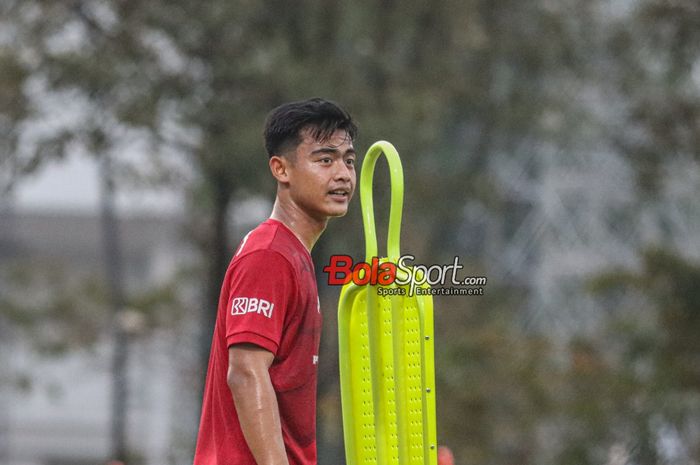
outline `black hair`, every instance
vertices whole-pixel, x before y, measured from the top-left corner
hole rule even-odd
[[[349,113],[333,102],[319,98],[312,98],[307,100],[287,103],[272,110],[266,118],[264,133],[265,148],[269,156],[280,155],[297,147],[302,140],[302,130],[310,129],[310,134],[316,141],[324,141],[331,137],[336,130],[344,130],[353,141],[357,134],[357,128]]]

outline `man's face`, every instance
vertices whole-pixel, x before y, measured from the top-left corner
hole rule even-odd
[[[290,195],[296,204],[312,217],[322,220],[331,217],[337,217],[345,215],[356,184],[355,160],[356,156],[351,139],[344,130],[337,130],[325,141],[316,141],[306,129],[302,134],[302,142],[296,147],[295,156],[289,157],[288,172]]]

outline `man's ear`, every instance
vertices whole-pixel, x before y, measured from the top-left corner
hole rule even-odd
[[[270,157],[269,162],[269,166],[272,174],[278,182],[283,183],[287,183],[289,180],[289,176],[288,172],[290,164],[290,161],[286,157],[282,156],[275,156]]]

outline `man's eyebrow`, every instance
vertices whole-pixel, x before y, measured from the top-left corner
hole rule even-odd
[[[331,153],[333,154],[340,153],[340,151],[338,148],[328,147],[323,147],[312,151],[311,154],[326,153]],[[356,154],[354,148],[348,148],[350,149],[346,150],[345,154]]]

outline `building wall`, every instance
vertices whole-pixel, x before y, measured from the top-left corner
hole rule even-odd
[[[112,341],[108,331],[98,335],[95,343],[88,347],[70,349],[64,353],[40,353],[26,331],[12,325],[0,311],[0,465],[74,465],[106,463],[110,452],[110,410]],[[173,355],[178,349],[176,328],[171,327],[160,329],[145,329],[131,337],[127,370],[128,402],[127,416],[128,446],[139,458],[142,465],[170,465],[177,402],[175,397],[182,369]],[[98,218],[90,215],[13,213],[10,218],[6,212],[0,222],[0,269],[25,261],[40,265],[44,261],[59,263],[66,272],[78,276],[103,272]],[[179,239],[178,219],[137,217],[121,220],[120,225],[124,247],[126,284],[129,290],[144,289],[168,280],[189,259],[188,250]],[[6,288],[0,275],[0,294]],[[27,297],[40,290],[26,289]]]

